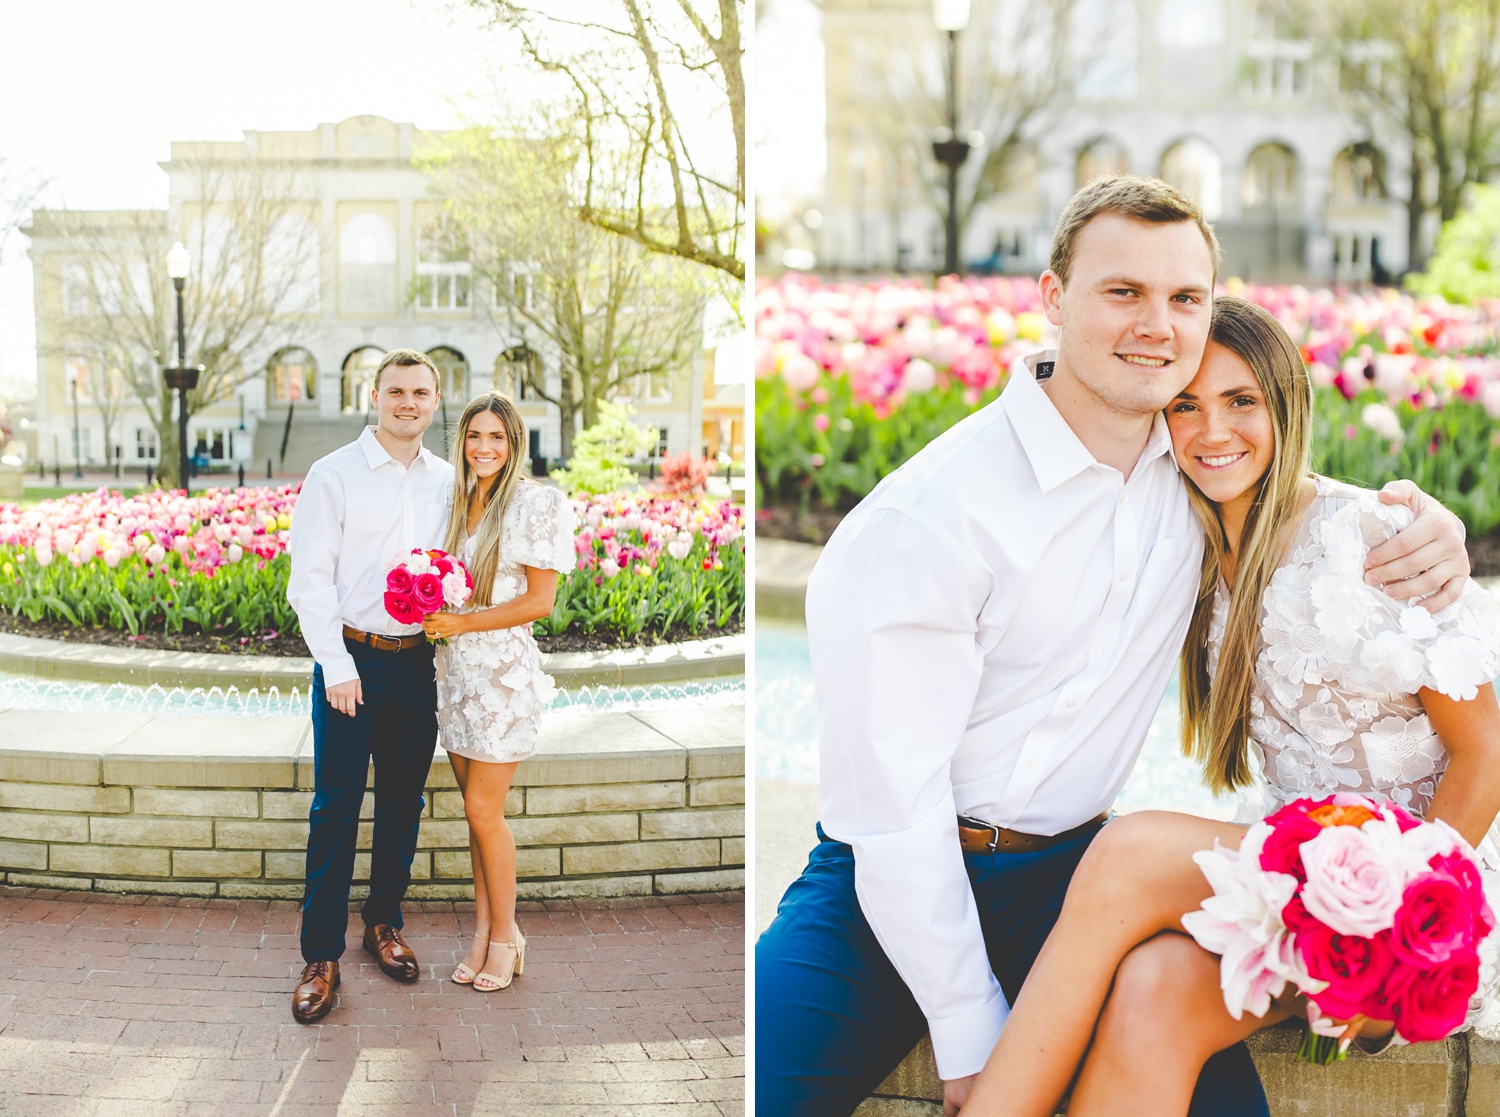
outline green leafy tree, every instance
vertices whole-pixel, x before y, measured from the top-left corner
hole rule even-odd
[[[1435,252],[1425,272],[1408,277],[1407,285],[1414,293],[1441,296],[1450,302],[1469,303],[1488,298],[1500,298],[1500,188],[1477,184],[1471,186],[1466,207],[1443,226]]]
[[[650,249],[580,219],[577,201],[581,173],[579,152],[568,143],[545,142],[516,132],[474,127],[443,136],[417,155],[416,164],[429,175],[453,219],[469,233],[474,271],[484,278],[494,298],[482,302],[510,333],[524,337],[535,351],[556,353],[556,382],[550,382],[540,361],[522,368],[531,393],[554,404],[561,414],[562,457],[572,458],[575,429],[594,427],[601,419],[601,403],[629,390],[638,379],[651,374],[675,376],[703,345],[703,308],[715,282],[708,270]],[[550,117],[537,117],[528,130],[537,135],[558,134]]]
[[[631,421],[633,408],[606,400],[599,403],[599,420],[578,436],[568,468],[552,474],[553,479],[570,494],[580,492],[596,494],[614,491],[635,484],[637,480],[636,472],[625,464],[628,459],[644,453],[657,443],[657,433],[654,428],[642,427]]]

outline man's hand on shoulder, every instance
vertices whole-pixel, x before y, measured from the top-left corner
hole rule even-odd
[[[357,678],[325,688],[326,696],[330,705],[341,713],[354,718],[357,706],[363,704],[361,681]]]
[[[943,1117],[956,1117],[967,1102],[978,1075],[977,1074],[955,1079],[945,1080],[943,1084]]]
[[[1412,524],[1384,543],[1370,550],[1366,563],[1366,581],[1373,585],[1380,585],[1389,596],[1404,600],[1422,597],[1420,604],[1431,612],[1439,611],[1458,600],[1470,571],[1470,563],[1464,543],[1465,533],[1462,522],[1437,501],[1420,490],[1412,481],[1402,479],[1388,483],[1379,493],[1381,503],[1406,505],[1415,515]]]

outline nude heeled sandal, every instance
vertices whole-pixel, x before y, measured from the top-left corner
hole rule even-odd
[[[478,991],[487,992],[501,990],[509,987],[514,977],[523,973],[526,941],[517,924],[515,940],[510,942],[490,942],[490,947],[504,947],[512,952],[512,963],[507,969],[503,976],[484,972],[477,974],[473,981],[473,988]]]
[[[463,962],[459,962],[451,976],[451,982],[462,985],[472,985],[476,978],[476,973]],[[487,934],[483,932],[476,932],[473,937],[474,940],[487,940]]]

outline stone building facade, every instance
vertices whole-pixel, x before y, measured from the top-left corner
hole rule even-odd
[[[174,142],[162,168],[168,179],[168,209],[154,212],[37,211],[30,227],[38,345],[38,389],[29,456],[45,464],[99,466],[120,458],[126,468],[143,468],[159,459],[155,434],[146,408],[127,388],[122,394],[102,365],[132,359],[106,353],[86,315],[110,312],[110,297],[79,252],[81,235],[112,244],[124,255],[147,229],[161,242],[181,241],[205,255],[227,250],[236,199],[221,178],[238,166],[274,167],[284,206],[265,234],[266,255],[279,273],[277,312],[271,326],[246,349],[234,393],[190,416],[189,449],[216,467],[242,464],[252,476],[299,474],[317,457],[353,437],[363,422],[374,370],[382,353],[400,346],[430,353],[443,373],[443,409],[427,441],[435,451],[471,395],[495,386],[516,398],[529,430],[531,457],[558,458],[562,448],[559,411],[521,384],[520,362],[538,362],[550,393],[557,391],[557,355],[537,333],[510,315],[445,229],[442,202],[412,161],[425,136],[412,125],[365,115],[301,132],[245,132],[242,142]],[[704,449],[704,368],[712,368],[711,353],[699,346],[682,369],[638,378],[625,400],[636,408],[636,421],[659,429],[661,453]],[[163,260],[132,259],[115,285],[159,286],[155,301],[172,297]],[[219,262],[220,271],[239,280],[248,264]],[[203,168],[213,166],[221,181],[212,183]],[[159,371],[144,369],[140,375],[160,381]]]
[[[1033,119],[1005,188],[976,207],[963,232],[961,258],[973,268],[1035,273],[1046,266],[1052,227],[1072,192],[1098,174],[1124,171],[1163,177],[1194,195],[1215,223],[1225,250],[1223,274],[1258,280],[1364,281],[1407,265],[1407,220],[1404,202],[1391,198],[1386,184],[1405,182],[1407,157],[1399,138],[1379,136],[1343,102],[1338,61],[1315,57],[1312,44],[1267,5],[1247,0],[1081,0],[1076,6],[1059,104]],[[932,24],[930,0],[828,0],[823,4],[826,63],[828,165],[818,266],[834,270],[934,269],[942,265],[944,238],[931,147],[945,68],[943,40]],[[1005,41],[1007,18],[981,19],[1012,0],[973,0],[974,19],[959,38],[960,136],[986,125],[976,85],[988,65],[1012,66],[1031,46]],[[973,174],[985,149],[981,144],[962,173]]]

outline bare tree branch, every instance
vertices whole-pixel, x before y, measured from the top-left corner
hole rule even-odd
[[[574,99],[572,117],[591,183],[596,162],[612,160],[614,147],[628,146],[640,170],[630,195],[604,203],[593,190],[585,189],[577,211],[585,221],[654,251],[717,269],[740,281],[746,273],[740,247],[745,211],[745,93],[742,64],[741,14],[744,0],[610,0],[605,14],[590,20],[507,0],[468,0],[516,33],[525,54],[543,71],[562,76]],[[727,112],[732,156],[717,118]],[[685,127],[684,111],[693,121]]]
[[[165,274],[165,256],[173,240],[183,239],[194,261],[184,293],[186,361],[204,366],[197,388],[189,394],[189,414],[232,397],[243,382],[261,372],[271,351],[296,344],[318,297],[317,234],[295,173],[261,161],[200,158],[185,167],[193,184],[183,208],[184,231],[169,229],[166,212],[38,211],[32,225],[36,234],[60,236],[69,246],[62,282],[73,285],[73,298],[65,297],[62,316],[48,331],[65,349],[97,354],[102,367],[110,360],[156,427],[163,482],[181,483],[176,476],[177,432],[172,394],[162,389],[160,369],[176,363],[176,294]],[[102,413],[107,433],[114,420]]]

